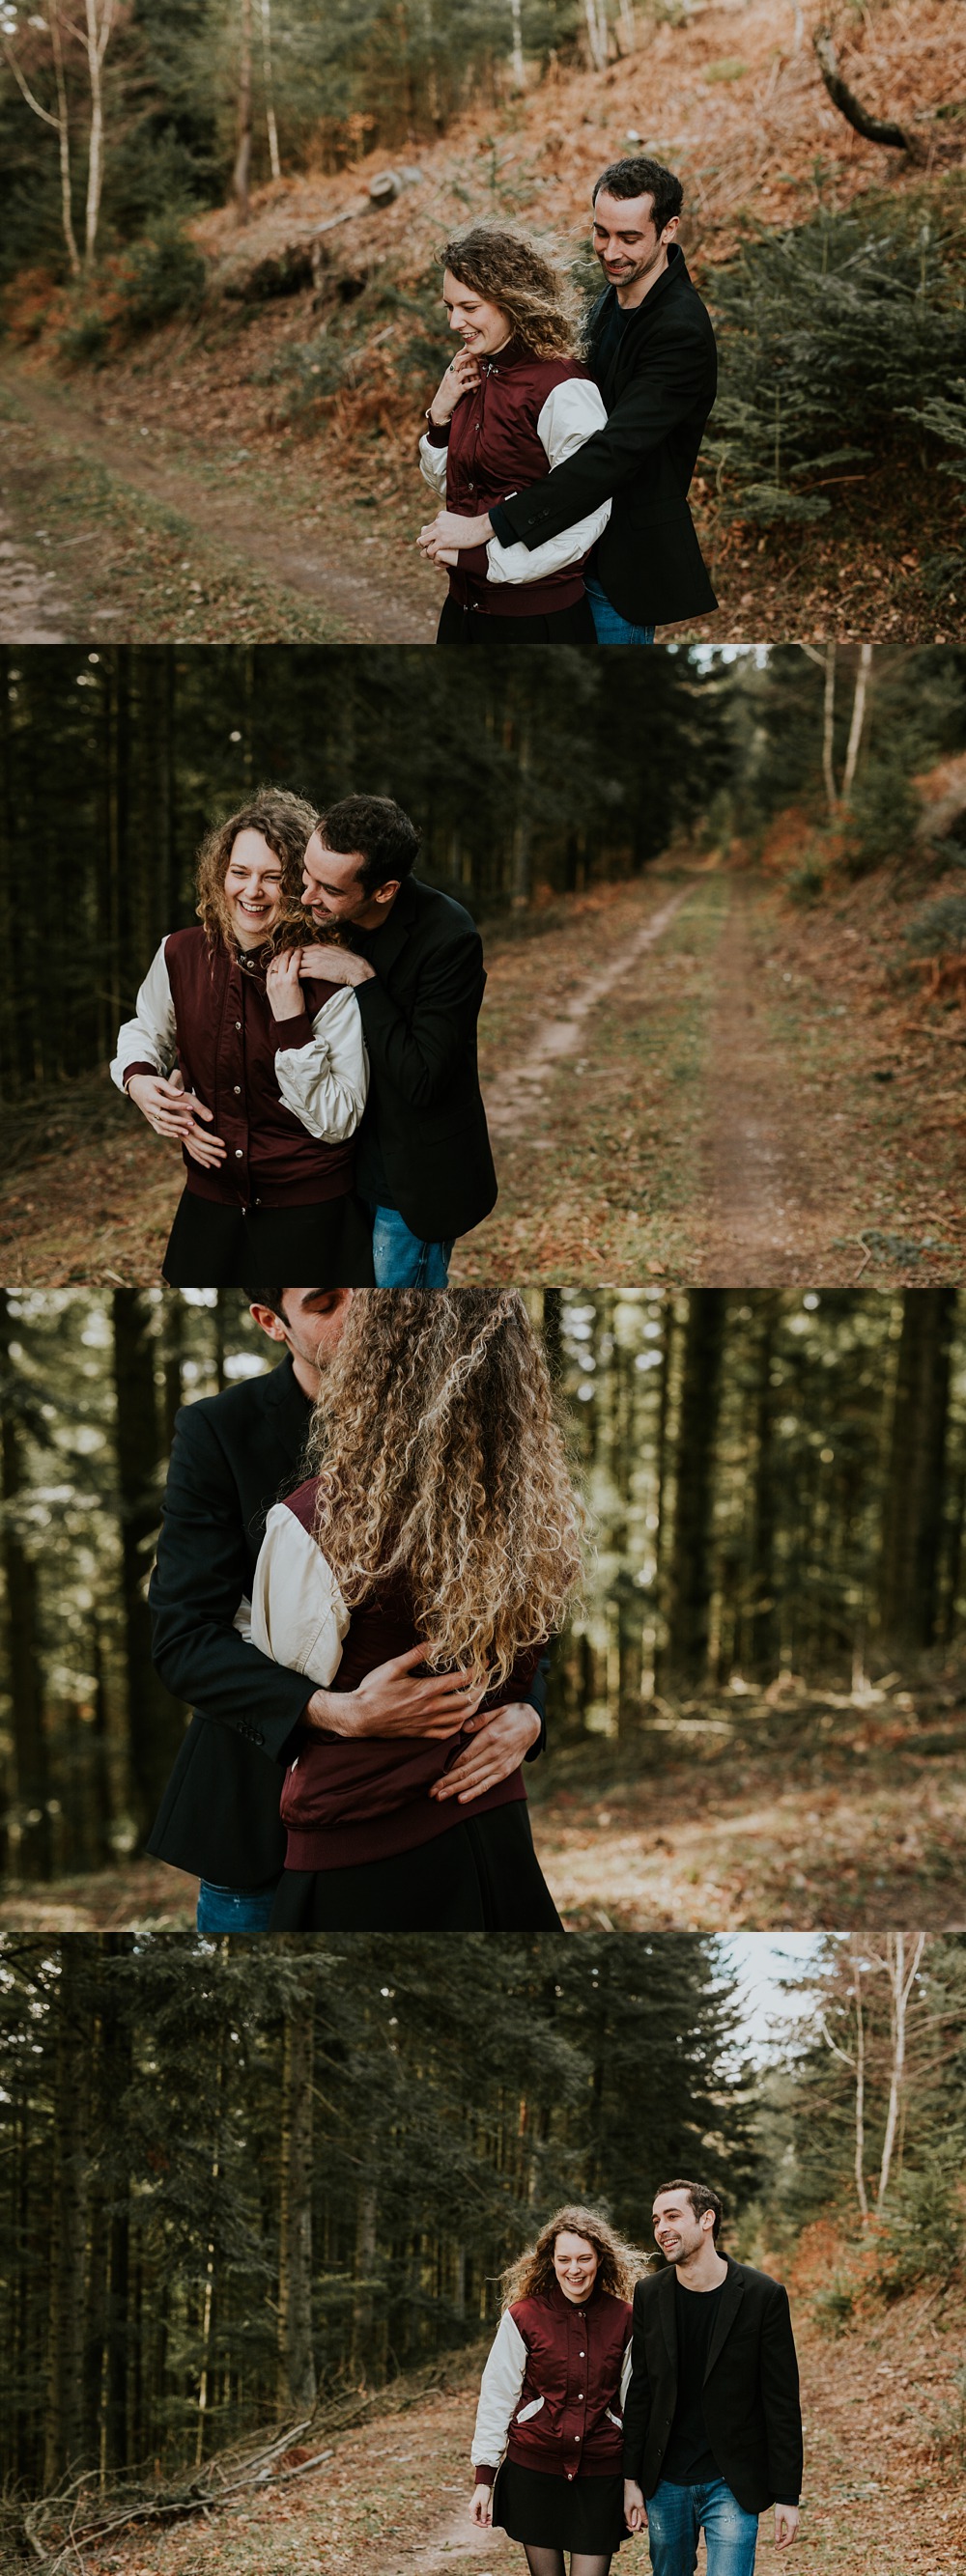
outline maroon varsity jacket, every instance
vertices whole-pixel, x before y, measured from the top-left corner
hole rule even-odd
[[[428,1843],[460,1822],[527,1796],[520,1768],[478,1798],[458,1807],[429,1799],[428,1788],[454,1763],[470,1738],[464,1733],[448,1738],[341,1738],[313,1728],[285,1776],[280,1810],[288,1835],[286,1868],[304,1870],[329,1869],[372,1862]],[[330,1689],[352,1692],[368,1672],[418,1643],[418,1635],[405,1582],[393,1577],[380,1584],[371,1601],[353,1610],[339,1667]],[[539,1645],[519,1656],[505,1685],[483,1703],[489,1709],[511,1704],[530,1687],[543,1650]],[[318,1481],[312,1478],[284,1500],[304,1529],[314,1526]]]
[[[316,1204],[345,1194],[352,1188],[356,1140],[327,1145],[313,1138],[281,1098],[274,1069],[275,1053],[311,1042],[313,1018],[337,988],[333,984],[302,979],[307,1007],[302,1015],[277,1022],[268,1003],[264,965],[242,959],[221,940],[212,945],[200,924],[168,934],[165,957],[177,1025],[179,1066],[186,1085],[213,1112],[212,1130],[228,1147],[224,1163],[205,1170],[184,1153],[188,1192],[208,1201],[274,1208]],[[156,1073],[156,1065],[138,1062],[125,1068],[125,1083],[136,1073]]]
[[[576,2307],[554,2282],[548,2292],[513,2303],[508,2311],[527,2347],[526,2373],[508,2432],[506,2458],[523,2467],[564,2477],[613,2475],[621,2473],[623,2439],[621,2389],[622,2363],[632,2328],[631,2304],[602,2290],[596,2281],[585,2306]],[[495,2465],[477,2465],[476,2482],[493,2482]]]
[[[459,401],[449,422],[441,427],[428,423],[430,445],[447,445],[447,509],[469,517],[481,516],[494,504],[546,477],[549,459],[537,433],[537,419],[551,391],[562,382],[590,376],[587,368],[574,360],[538,358],[513,341],[483,365],[479,384]],[[449,568],[450,590],[461,607],[471,607],[484,614],[531,616],[572,606],[584,596],[582,563],[572,564],[533,583],[488,585],[486,546],[461,551],[458,564]]]

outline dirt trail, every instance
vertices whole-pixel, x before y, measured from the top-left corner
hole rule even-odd
[[[16,539],[7,515],[0,513],[0,641],[33,644],[57,643],[67,640],[65,631],[71,615],[57,594],[54,578],[39,565]]]
[[[793,2267],[789,2280],[802,2375],[807,2464],[801,2534],[794,2553],[800,2575],[939,2576],[960,2565],[965,2520],[952,2458],[931,2448],[932,2427],[955,2413],[955,2373],[960,2355],[958,2302],[930,2291],[870,2312],[837,2338],[821,2332],[812,2315],[812,2294],[827,2284],[833,2249],[821,2260],[803,2261],[800,2286]],[[210,2519],[114,2535],[84,2557],[100,2576],[290,2576],[411,2576],[441,2576],[455,2560],[486,2576],[520,2576],[523,2554],[502,2532],[477,2532],[469,2520],[467,2456],[479,2371],[468,2359],[464,2380],[373,2416],[363,2425],[334,2435],[329,2460],[285,2488],[250,2492]],[[647,2542],[638,2539],[620,2554],[625,2576],[647,2576]],[[771,2557],[771,2513],[760,2524],[765,2558]]]
[[[685,887],[659,908],[630,941],[596,973],[583,981],[557,1018],[546,1021],[525,1055],[487,1088],[487,1116],[492,1133],[512,1135],[527,1117],[542,1108],[548,1075],[568,1056],[575,1056],[586,1039],[588,1015],[608,999],[614,988],[655,944],[688,899],[691,888]]]
[[[173,511],[201,541],[212,541],[242,568],[249,566],[263,579],[314,601],[338,620],[340,640],[425,644],[434,641],[437,611],[431,600],[379,579],[364,559],[365,538],[338,524],[310,529],[286,519],[281,501],[246,488],[247,478],[225,461],[219,481],[209,481],[211,458],[175,449],[167,433],[143,427],[138,438],[98,417],[98,406],[85,403],[75,382],[68,401],[54,388],[8,360],[0,374],[0,386],[10,389],[18,412],[29,415],[34,470],[48,464],[55,475],[66,459],[85,459],[125,487],[127,496]],[[0,636],[7,641],[61,640],[25,632],[16,595],[4,604]],[[100,609],[99,622],[111,623],[111,610]],[[62,566],[65,585],[70,583],[70,568]],[[92,541],[104,533],[93,528]],[[86,640],[86,624],[77,640]]]
[[[717,1000],[711,1027],[708,1073],[708,1113],[703,1162],[707,1200],[698,1280],[708,1286],[794,1284],[820,1277],[830,1238],[850,1231],[851,1182],[847,1172],[818,1180],[811,1161],[812,1119],[803,1116],[801,1096],[769,1020],[768,998],[750,934],[756,890],[746,878],[731,882],[729,909],[717,957]],[[862,1256],[858,1243],[853,1268]]]

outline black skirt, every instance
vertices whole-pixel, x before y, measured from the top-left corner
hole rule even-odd
[[[456,645],[538,644],[551,643],[597,647],[597,634],[589,601],[585,596],[571,606],[556,611],[530,615],[505,616],[484,614],[460,606],[450,593],[443,605],[436,638],[437,644]]]
[[[601,2476],[565,2477],[534,2471],[506,2459],[496,2474],[492,2522],[519,2543],[595,2556],[611,2554],[631,2537],[624,2520],[623,2475],[619,2472]]]
[[[164,1259],[162,1277],[171,1287],[247,1287],[269,1278],[293,1286],[326,1288],[363,1286],[374,1284],[371,1219],[361,1200],[353,1192],[307,1206],[246,1208],[206,1200],[185,1188],[176,1211]]]
[[[270,1926],[272,1933],[310,1930],[389,1932],[446,1931],[559,1931],[563,1928],[534,1852],[526,1802],[521,1800],[469,1820],[462,1820],[432,1842],[384,1860],[318,1872],[285,1870],[280,1883]]]

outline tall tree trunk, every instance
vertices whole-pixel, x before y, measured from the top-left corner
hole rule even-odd
[[[286,2018],[282,2087],[279,2288],[278,2400],[281,2411],[292,2405],[299,2414],[310,2412],[316,2400],[316,2383],[312,2329],[312,2246],[314,1991],[309,1983]]]
[[[88,2092],[90,2053],[83,2015],[83,1945],[69,1939],[61,1944],[54,2100],[54,2173],[52,2194],[44,2456],[44,2485],[49,2490],[81,2456],[83,2441],[83,2384],[86,2310],[85,2291]]]
[[[756,1443],[751,1613],[748,1625],[750,1671],[757,1677],[770,1676],[777,1661],[777,1624],[775,1594],[775,1545],[778,1501],[775,1470],[774,1435],[777,1396],[773,1371],[774,1346],[779,1314],[778,1293],[765,1291],[760,1297],[760,1334],[757,1357]]]
[[[58,131],[61,198],[61,220],[71,273],[76,278],[81,274],[81,262],[73,224],[69,116],[68,101],[64,72],[60,12],[57,0],[48,0],[47,19],[51,39],[58,104]]]
[[[281,168],[274,98],[271,40],[271,0],[261,0],[262,55],[266,121],[271,173],[274,180],[281,179]]]
[[[662,1670],[685,1686],[701,1683],[707,1671],[712,1574],[711,1539],[714,1496],[713,1474],[725,1323],[725,1292],[694,1288],[688,1292],[687,1320],[676,1459],[676,1502],[671,1562],[668,1634]]]
[[[377,2247],[377,2196],[375,2183],[363,2181],[359,2188],[356,2219],[355,2274],[352,2321],[351,2368],[353,2380],[364,2384],[369,2363],[374,2310],[373,2279]]]
[[[44,1728],[43,1669],[40,1657],[36,1568],[23,1543],[18,1524],[19,1505],[28,1485],[11,1352],[14,1329],[7,1291],[0,1289],[0,1454],[4,1511],[0,1544],[5,1584],[10,1698],[18,1820],[17,1874],[45,1877],[52,1867],[48,1761]]]
[[[868,2218],[869,2210],[864,2171],[865,2145],[865,2027],[861,1977],[862,1969],[860,1945],[854,1938],[850,1946],[855,1999],[856,2034],[854,2113],[854,2172],[858,2204],[863,2220]]]
[[[115,0],[86,0],[86,47],[91,106],[90,121],[87,194],[85,216],[85,262],[89,269],[95,263],[104,174],[105,140],[104,127],[103,66],[114,22]]]
[[[511,18],[511,80],[513,88],[518,92],[523,91],[525,84],[525,70],[522,40],[522,0],[510,0]]]
[[[823,773],[829,817],[834,818],[838,809],[838,797],[835,778],[834,757],[834,733],[837,645],[832,641],[826,645],[823,703],[823,729],[822,752]]]
[[[888,1446],[879,1593],[881,1633],[890,1646],[929,1647],[935,1639],[943,1531],[943,1495],[950,1387],[950,1348],[957,1292],[947,1287],[903,1291],[903,1310]]]
[[[873,647],[870,643],[862,643],[860,648],[842,787],[842,804],[847,808],[850,804],[863,733],[871,684]]]
[[[127,1670],[127,1713],[130,1771],[137,1823],[143,1832],[150,1823],[179,1745],[182,1728],[181,1714],[160,1683],[152,1664],[150,1622],[146,1598],[151,1546],[158,1524],[159,1446],[152,1329],[153,1307],[149,1290],[118,1289],[112,1299],[116,1412],[116,1450],[122,1541],[122,1582]]]
[[[239,0],[239,56],[236,135],[236,153],[233,176],[233,190],[238,222],[244,223],[248,221],[252,131],[252,45],[251,0]]]
[[[879,1962],[888,1978],[890,1993],[891,2048],[887,2110],[876,2204],[877,2212],[881,2212],[887,2195],[897,2132],[907,2077],[907,2029],[909,2005],[925,1947],[926,1936],[923,1932],[914,1937],[898,1932],[887,1936],[886,1957]]]

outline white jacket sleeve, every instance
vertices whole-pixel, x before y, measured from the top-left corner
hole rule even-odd
[[[354,1133],[363,1114],[368,1090],[369,1070],[358,1003],[352,986],[340,986],[312,1020],[312,1041],[302,1046],[278,1049],[275,1058],[276,1077],[282,1100],[317,1141],[328,1144],[343,1141]]]
[[[497,2467],[504,2453],[510,2425],[523,2383],[526,2368],[527,2346],[508,2310],[503,2315],[482,2375],[479,2403],[471,2452],[472,2465]]]
[[[120,1028],[117,1043],[117,1052],[110,1068],[112,1081],[123,1091],[126,1067],[141,1062],[154,1062],[159,1074],[166,1076],[176,1061],[177,1041],[175,1017],[165,956],[166,939],[158,950],[137,995],[134,1017]]]
[[[419,453],[421,472],[437,498],[445,503],[447,488],[447,468],[448,446],[433,444],[426,432],[420,440]]]
[[[537,581],[580,560],[601,535],[610,515],[611,503],[608,499],[598,509],[532,550],[519,542],[506,547],[495,538],[487,543],[488,581],[493,584],[510,584]],[[575,452],[606,423],[607,415],[598,387],[586,378],[567,379],[552,390],[540,412],[536,427],[551,470]]]
[[[632,2340],[629,2338],[623,2359],[620,2383],[620,2394],[622,2411],[626,2403],[627,2392],[630,2381],[632,2368]]]
[[[249,1632],[251,1642],[273,1661],[305,1675],[318,1687],[329,1687],[338,1669],[350,1616],[332,1569],[315,1541],[284,1502],[271,1507],[255,1570]]]

